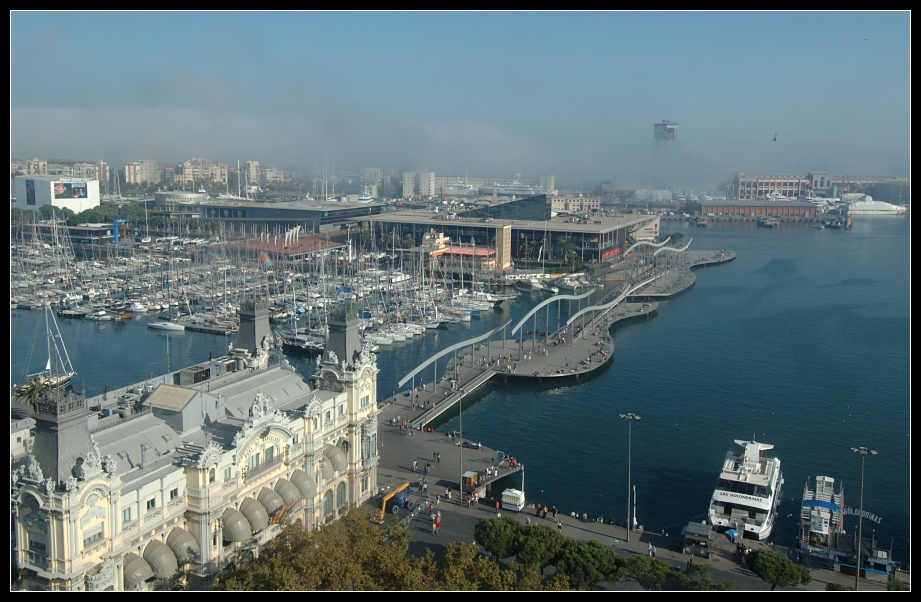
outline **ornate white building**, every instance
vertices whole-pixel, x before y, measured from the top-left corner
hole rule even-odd
[[[175,589],[208,589],[211,578],[245,554],[255,554],[288,523],[299,522],[310,530],[318,529],[370,498],[377,488],[377,367],[374,355],[361,347],[356,317],[343,311],[330,317],[328,342],[312,386],[293,370],[273,340],[264,303],[251,302],[240,311],[241,328],[227,355],[89,399],[69,389],[52,390],[37,402],[35,411],[14,404],[12,419],[21,425],[27,416],[36,420],[32,440],[12,459],[11,488],[14,567],[19,569],[21,590],[87,590],[134,591]]]

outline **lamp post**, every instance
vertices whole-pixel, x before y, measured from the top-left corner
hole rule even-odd
[[[852,447],[850,451],[860,454],[861,458],[861,476],[860,499],[860,505],[858,525],[857,552],[856,561],[855,590],[859,590],[860,566],[861,555],[862,535],[863,502],[864,488],[864,473],[865,459],[867,455],[877,455],[878,451],[869,449],[864,446],[859,447]]]
[[[460,507],[464,507],[465,492],[464,488],[463,467],[463,447],[462,414],[462,401],[465,394],[464,389],[461,389],[459,399],[458,397],[459,409],[459,447],[460,451],[459,480],[459,503]]]
[[[642,417],[631,412],[632,413],[620,414],[620,418],[628,421],[628,464],[627,510],[626,541],[629,542],[629,536],[632,525],[631,516],[631,462],[632,424],[634,420],[638,420]]]

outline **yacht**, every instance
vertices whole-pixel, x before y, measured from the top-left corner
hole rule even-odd
[[[742,453],[737,453],[730,449],[725,458],[717,484],[711,498],[708,515],[709,522],[721,531],[734,530],[746,538],[765,542],[771,534],[780,500],[783,481],[779,458],[767,456],[763,452],[773,449],[773,445],[755,441],[735,440],[735,444],[742,448]]]
[[[863,199],[849,203],[847,207],[847,214],[851,216],[860,215],[858,216],[869,215],[875,216],[882,215],[890,216],[895,215],[907,215],[908,211],[906,207],[872,199],[869,195],[864,195]]]

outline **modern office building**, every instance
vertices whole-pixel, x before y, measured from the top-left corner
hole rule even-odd
[[[56,208],[67,208],[76,213],[99,206],[100,202],[99,180],[77,179],[53,175],[41,176],[34,175],[14,177],[15,198],[11,200],[11,208],[36,211],[44,205],[50,205]]]
[[[14,403],[11,419],[11,496],[14,568],[19,574],[18,589],[72,591],[139,591],[177,589],[207,589],[213,576],[245,556],[253,556],[287,524],[297,522],[312,531],[340,518],[349,508],[367,501],[377,490],[377,368],[375,355],[361,346],[355,312],[334,311],[329,320],[329,340],[312,383],[308,383],[288,364],[271,332],[266,305],[262,301],[243,304],[238,336],[227,355],[88,398],[69,388],[50,389],[38,398],[34,407]]]

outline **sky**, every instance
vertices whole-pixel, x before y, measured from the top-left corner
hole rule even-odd
[[[232,165],[251,159],[262,165],[321,173],[371,167],[432,171],[437,175],[534,178],[553,174],[559,188],[592,187],[605,180],[703,188],[728,184],[736,173],[828,173],[910,177],[910,11],[804,12],[532,12],[506,11],[202,12],[10,11],[10,159],[37,158],[110,163],[114,167],[145,158],[172,165],[195,157]],[[653,124],[666,119],[678,124],[675,140],[657,145]]]

